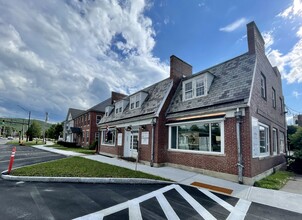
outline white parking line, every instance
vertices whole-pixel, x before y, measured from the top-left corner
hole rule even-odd
[[[221,206],[228,210],[230,212],[232,212],[234,209],[234,207],[220,198],[214,194],[207,190],[203,189],[200,188],[199,190],[213,200]]]
[[[236,219],[237,220],[245,219],[246,213],[247,213],[249,208],[251,204],[251,202],[246,200],[240,199],[234,208],[234,209],[230,214],[227,219],[228,220]]]
[[[179,220],[179,218],[172,207],[171,206],[167,200],[164,196],[163,194],[160,194],[156,196],[157,199],[161,207],[164,212],[165,216],[166,214],[167,219]]]
[[[205,219],[210,220],[215,220],[216,218],[201,205],[189,194],[183,189],[178,185],[176,185],[175,188],[183,197],[199,214],[201,216]]]

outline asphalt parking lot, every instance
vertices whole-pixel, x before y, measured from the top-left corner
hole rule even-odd
[[[228,196],[215,193],[202,189],[198,189],[193,187],[175,184],[95,184],[73,183],[51,183],[15,181],[7,181],[0,178],[0,212],[1,219],[72,219],[76,218],[81,219],[163,219],[252,219],[260,220],[273,219],[302,219],[302,215],[297,213],[271,207]],[[56,154],[47,152],[30,147],[21,146],[17,146],[14,167],[17,167],[66,157]],[[1,171],[7,169],[12,146],[6,145],[0,145],[0,167]]]
[[[16,151],[15,156],[13,167],[14,168],[22,166],[44,162],[58,159],[66,157],[58,154],[57,154],[39,150],[31,147],[25,146],[18,146],[18,145],[14,147],[16,147]],[[7,170],[13,146],[14,145],[0,145],[0,168],[1,172],[5,170]]]

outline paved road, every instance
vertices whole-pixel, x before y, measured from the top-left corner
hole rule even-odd
[[[53,183],[39,183],[8,181],[0,180],[0,212],[1,219],[71,219],[75,218],[84,219],[119,219],[209,219],[302,219],[302,215],[296,213],[270,207],[223,195],[217,194],[201,189],[175,184],[136,185],[124,184],[99,184]],[[62,158],[62,156],[29,147],[23,147],[17,146],[17,151],[15,161],[15,166],[20,166],[32,163]],[[12,146],[0,146],[0,170],[6,170]]]

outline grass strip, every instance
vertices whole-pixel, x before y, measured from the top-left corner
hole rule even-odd
[[[22,145],[25,146],[38,145],[42,145],[44,144],[43,140],[39,140],[37,141],[35,140],[26,142],[24,139],[22,142],[21,140]],[[19,140],[12,140],[14,141],[10,141],[5,144],[9,144],[14,145],[19,145],[19,143],[20,145]]]
[[[84,148],[78,147],[80,148],[68,148],[61,145],[55,144],[53,145],[45,145],[45,147],[50,147],[61,150],[71,151],[75,152],[80,153],[91,155],[95,154],[95,150],[91,150]]]
[[[115,178],[143,178],[159,180],[163,180],[170,181],[167,179],[137,171],[131,170],[126,168],[115,166],[91,160],[85,158],[77,157],[71,157],[49,162],[34,165],[16,169],[11,172],[11,175],[20,176],[36,176],[59,177],[92,177]]]
[[[291,176],[293,176],[294,175],[290,172],[282,171],[277,171],[277,172],[267,177],[255,182],[254,185],[254,186],[263,188],[279,190],[280,189],[285,185]]]

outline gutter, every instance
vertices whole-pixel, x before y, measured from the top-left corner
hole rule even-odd
[[[236,123],[236,127],[237,145],[237,157],[238,163],[237,161],[238,173],[238,182],[239,184],[243,184],[243,169],[244,167],[242,163],[242,155],[241,138],[241,130],[242,116],[242,112],[241,110],[240,112],[238,107],[235,113]]]
[[[156,123],[156,118],[153,118],[151,123],[152,127],[151,142],[151,155],[150,166],[153,167],[154,165],[154,131]]]

